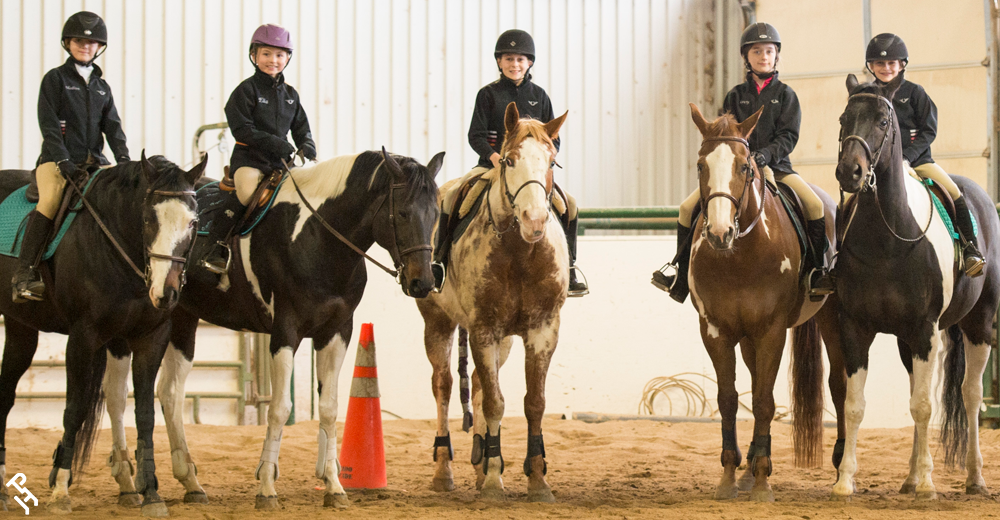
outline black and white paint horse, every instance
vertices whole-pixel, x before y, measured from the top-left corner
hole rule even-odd
[[[312,338],[316,354],[316,374],[320,396],[319,452],[315,475],[326,484],[324,506],[347,507],[349,502],[338,477],[336,419],[338,407],[337,382],[353,329],[353,314],[362,297],[367,280],[366,260],[327,230],[323,220],[364,252],[375,242],[390,252],[405,294],[417,298],[426,297],[432,287],[430,238],[438,216],[436,175],[442,164],[444,152],[438,154],[425,166],[410,158],[390,155],[383,151],[340,157],[294,170],[290,173],[317,214],[313,215],[289,180],[283,184],[269,213],[239,243],[241,266],[250,290],[241,290],[236,279],[222,281],[200,267],[192,270],[191,279],[171,320],[173,326],[158,389],[170,439],[174,474],[187,490],[186,501],[204,501],[204,489],[199,485],[184,435],[183,423],[184,383],[192,367],[198,318],[226,328],[270,334],[272,400],[268,412],[268,429],[256,475],[260,483],[256,500],[257,509],[278,509],[276,485],[282,429],[291,411],[290,385],[294,354],[303,338]],[[121,412],[111,416],[116,447],[124,443]],[[108,369],[126,375],[127,363],[120,360],[121,366]],[[196,258],[205,245],[200,242],[195,251]],[[124,394],[124,384],[119,382],[118,392]]]
[[[7,417],[14,403],[16,383],[29,367],[37,347],[39,331],[69,334],[66,353],[67,383],[64,435],[57,448],[49,484],[53,489],[49,509],[64,513],[72,511],[68,490],[74,471],[78,472],[85,465],[102,419],[101,379],[105,368],[104,346],[116,356],[134,355],[138,471],[135,485],[121,491],[137,506],[140,493],[144,516],[166,516],[167,510],[157,491],[153,459],[154,383],[169,332],[169,313],[177,302],[183,281],[186,260],[194,239],[197,210],[193,187],[204,170],[205,160],[187,172],[159,156],[143,159],[110,167],[98,175],[85,197],[123,250],[118,252],[91,213],[83,209],[65,234],[53,257],[43,264],[43,275],[49,288],[47,301],[14,304],[9,298],[0,298],[0,311],[5,319],[6,338],[0,381],[0,481],[6,482],[4,437]],[[0,200],[28,183],[30,171],[0,171]],[[19,260],[0,256],[0,294],[10,294],[9,282]],[[5,488],[0,488],[0,499],[5,506],[8,499]],[[146,273],[136,272],[144,260]]]
[[[945,363],[944,400],[946,422],[943,429],[946,452],[958,455],[967,440],[965,463],[967,468],[966,493],[987,494],[982,473],[982,461],[978,441],[978,415],[982,397],[982,376],[989,354],[992,322],[1000,296],[1000,253],[996,241],[1000,236],[1000,220],[989,196],[971,180],[953,175],[979,225],[979,239],[986,261],[985,276],[966,278],[956,263],[956,249],[945,223],[934,210],[927,189],[904,171],[899,129],[891,100],[902,81],[902,74],[887,85],[859,84],[852,74],[848,79],[849,102],[841,120],[841,149],[836,175],[843,191],[857,194],[856,212],[837,217],[848,226],[841,239],[836,268],[842,343],[848,380],[845,408],[847,423],[846,447],[833,493],[834,498],[846,498],[855,492],[858,429],[865,410],[864,390],[872,341],[878,332],[896,335],[901,358],[911,377],[910,411],[915,423],[910,469],[900,493],[915,493],[918,498],[935,498],[936,492],[932,477],[933,463],[928,442],[928,427],[932,414],[932,380],[945,329],[950,339]]]

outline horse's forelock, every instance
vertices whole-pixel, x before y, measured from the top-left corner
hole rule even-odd
[[[518,151],[524,141],[529,138],[533,138],[553,150],[555,149],[554,143],[546,131],[543,123],[533,119],[521,119],[516,126],[513,134],[506,134],[501,152],[501,156],[510,158],[516,160],[519,156]]]
[[[393,155],[393,157],[402,170],[405,176],[407,199],[411,201],[421,196],[430,196],[436,201],[438,187],[435,180],[426,167],[414,159],[409,157]],[[380,192],[387,190],[392,182],[391,174],[385,165],[379,164],[369,185],[370,190]]]
[[[712,137],[733,136],[737,135],[737,131],[738,123],[734,115],[730,113],[725,113],[710,124],[707,129],[707,135],[702,136],[707,138]]]

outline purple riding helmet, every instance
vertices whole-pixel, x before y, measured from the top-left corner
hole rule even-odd
[[[284,49],[288,51],[290,57],[293,50],[293,46],[291,36],[288,30],[280,26],[272,24],[264,24],[257,28],[252,36],[249,48],[249,56],[252,63],[256,66],[254,62],[254,53],[257,47],[262,45]]]

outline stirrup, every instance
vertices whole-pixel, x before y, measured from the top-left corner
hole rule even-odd
[[[965,275],[971,278],[982,276],[986,262],[982,255],[970,254],[963,254],[964,271]]]
[[[198,264],[210,272],[215,274],[222,275],[227,273],[231,265],[232,257],[232,252],[229,244],[221,241],[218,241],[215,246],[221,246],[225,252],[224,254],[225,260],[225,266],[222,270],[216,265],[209,262],[207,258],[203,258]]]
[[[12,282],[12,301],[15,303],[24,303],[28,301],[44,301],[45,284],[40,275],[35,267],[30,267],[28,271],[30,278],[22,280],[18,282]]]
[[[447,270],[442,262],[435,261],[431,263],[431,269],[434,280],[434,286],[432,290],[435,293],[439,293],[443,291],[443,286],[447,279]]]
[[[582,285],[583,283],[583,288],[574,290],[568,287],[567,297],[581,297],[590,293],[589,289],[589,285],[586,277],[582,270],[576,265],[569,266],[569,271],[577,273],[577,275],[583,278]],[[577,284],[581,283],[578,279]]]
[[[651,280],[651,284],[665,292],[669,292],[673,290],[674,285],[677,283],[678,275],[677,265],[673,262],[669,262],[661,267],[661,268],[654,272]],[[669,269],[673,269],[674,273],[671,280],[671,276],[666,274]]]
[[[819,272],[819,278],[823,278],[825,276],[829,276],[829,272],[823,268],[814,268],[809,271],[806,279],[807,291],[810,301],[816,302],[821,301],[824,297],[834,293],[834,289],[830,288],[813,287],[813,277]]]

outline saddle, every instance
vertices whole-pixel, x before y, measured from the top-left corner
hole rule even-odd
[[[243,216],[237,226],[237,231],[233,235],[237,237],[248,235],[263,218],[272,206],[277,193],[278,189],[285,180],[287,171],[273,170],[259,183]],[[234,191],[235,187],[229,188],[226,179],[232,184],[227,165],[225,169],[226,175],[222,181],[215,181],[198,188],[196,193],[199,211],[199,235],[208,235],[212,220],[222,209],[226,198],[232,196],[229,192]]]
[[[793,224],[800,247],[800,253],[804,259],[809,249],[809,241],[806,232],[805,224],[806,218],[803,205],[800,199],[793,189],[787,185],[778,182],[773,185],[769,184],[768,186],[782,205]],[[805,262],[800,262],[803,272],[805,269]]]

